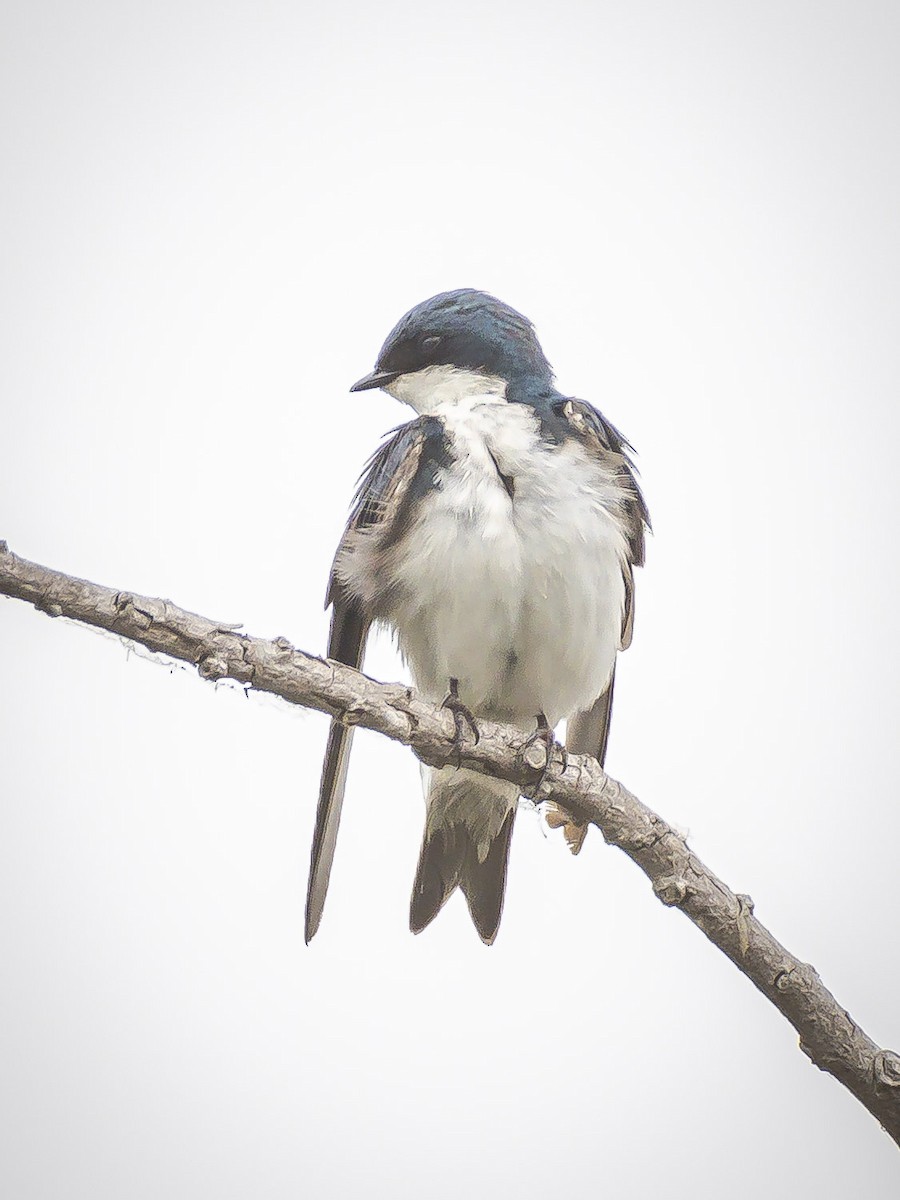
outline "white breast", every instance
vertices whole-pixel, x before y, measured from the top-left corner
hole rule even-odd
[[[461,698],[477,713],[530,726],[539,711],[553,723],[592,704],[608,680],[619,644],[625,596],[622,569],[628,546],[616,509],[622,494],[613,474],[574,441],[557,446],[542,442],[537,416],[530,407],[483,394],[432,410],[446,425],[452,463],[437,475],[440,487],[424,497],[392,567],[395,601],[387,613],[418,686],[437,700],[445,694],[451,677],[459,679]],[[501,476],[511,479],[512,497]]]

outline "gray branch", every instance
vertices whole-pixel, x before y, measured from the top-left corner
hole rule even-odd
[[[675,830],[601,769],[596,759],[572,755],[565,773],[550,770],[536,792],[538,802],[553,801],[580,821],[596,824],[606,841],[620,848],[646,873],[661,903],[678,908],[744,973],[798,1031],[802,1049],[814,1063],[848,1088],[900,1146],[900,1054],[877,1046],[832,996],[812,967],[791,955],[754,916],[751,898],[735,894],[704,865]],[[409,686],[379,683],[344,665],[305,654],[280,637],[273,641],[252,637],[161,600],[99,586],[18,558],[0,541],[0,593],[23,600],[51,616],[62,616],[121,635],[153,651],[193,664],[205,680],[232,679],[244,685],[381,733],[406,745],[425,763],[438,767],[457,763],[453,715],[424,700]],[[507,727],[479,721],[480,741],[462,746],[461,761],[466,767],[513,782],[529,793],[536,787],[545,763],[543,747],[535,744],[522,756],[520,734]]]

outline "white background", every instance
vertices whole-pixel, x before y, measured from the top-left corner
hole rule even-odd
[[[890,3],[556,3],[552,5],[7,3],[0,30],[2,267],[0,271],[0,535],[25,557],[323,651],[325,579],[358,471],[384,431],[408,415],[383,393],[346,394],[411,304],[447,287],[483,286],[532,317],[563,389],[594,401],[635,442],[656,530],[639,580],[635,645],[621,661],[608,769],[690,835],[693,845],[882,1044],[900,1044],[897,518],[900,151],[897,6]],[[302,905],[325,721],[129,657],[118,642],[0,601],[0,972],[0,1162],[8,1197],[734,1197],[894,1198],[900,1188],[897,1151],[856,1100],[805,1060],[792,1029],[679,913],[660,906],[642,875],[594,832],[577,861],[525,811],[518,820],[501,936],[485,950],[458,897],[419,939],[407,933],[407,909],[423,816],[411,754],[372,735],[358,736],[331,893],[318,939],[303,948]],[[392,680],[403,672],[386,640],[369,654],[370,673]]]

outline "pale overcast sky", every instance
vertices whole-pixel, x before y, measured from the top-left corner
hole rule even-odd
[[[898,468],[900,10],[892,3],[343,4],[5,3],[1,16],[0,533],[19,554],[119,588],[146,592],[322,653],[324,584],[358,471],[382,434],[409,415],[383,393],[348,394],[400,314],[430,293],[464,285],[489,289],[534,319],[561,388],[595,402],[635,443],[655,530],[639,581],[634,647],[621,659],[608,769],[675,824],[791,950],[814,965],[850,1013],[882,1044],[900,1045]],[[516,827],[503,925],[493,949],[480,944],[459,896],[418,939],[406,927],[424,809],[413,756],[371,734],[358,736],[330,896],[318,939],[302,946],[303,896],[326,721],[140,661],[114,641],[0,600],[2,763],[0,767],[0,1169],[10,1198],[448,1198],[891,1199],[900,1192],[898,1152],[851,1095],[805,1060],[792,1029],[680,913],[662,908],[642,875],[594,831],[577,861],[526,812]],[[403,670],[386,639],[371,649],[368,671],[395,680]]]

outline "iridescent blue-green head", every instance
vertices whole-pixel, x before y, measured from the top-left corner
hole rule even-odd
[[[373,371],[353,385],[352,392],[381,387],[421,412],[430,411],[438,404],[482,393],[536,395],[553,389],[553,374],[530,322],[517,311],[487,293],[473,289],[460,289],[439,294],[415,306],[401,318],[383,345]]]

